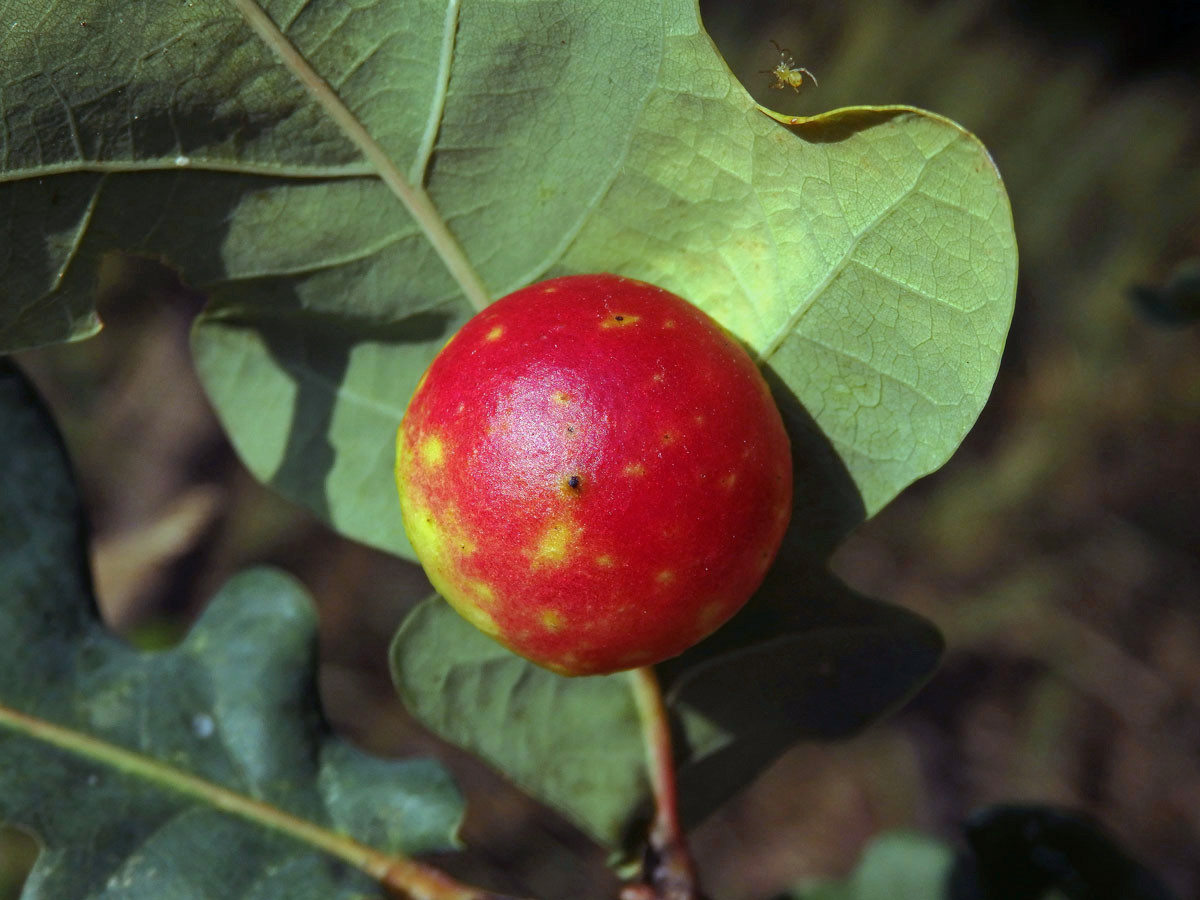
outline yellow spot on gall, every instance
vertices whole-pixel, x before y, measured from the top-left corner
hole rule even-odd
[[[625,313],[616,313],[601,321],[601,328],[616,328],[623,327],[635,324],[639,321],[640,317],[636,315]]]
[[[699,629],[706,634],[714,630],[723,617],[724,611],[723,605],[717,602],[710,602],[702,607],[698,613],[697,620]]]
[[[675,573],[670,570],[661,570],[656,574],[655,579],[656,583],[660,585],[668,585],[674,582],[675,578]]]
[[[553,402],[559,405],[566,405],[570,403],[572,399],[570,395],[562,391],[555,391],[552,397]]]
[[[495,594],[491,586],[486,582],[476,579],[464,579],[463,584],[464,590],[471,598],[477,602],[489,605],[495,602]]]
[[[630,477],[643,477],[646,473],[645,467],[640,463],[634,463],[625,466],[623,470],[623,474]]]
[[[414,489],[410,494],[408,505],[401,510],[405,529],[410,541],[425,565],[427,572],[433,569],[444,571],[447,575],[457,569],[457,559],[474,554],[477,548],[470,535],[463,526],[456,509],[451,506],[434,511],[421,491]]]
[[[555,632],[561,631],[566,626],[566,620],[562,613],[557,610],[551,609],[547,609],[542,612],[541,617],[542,624],[550,631]]]
[[[477,607],[466,604],[458,604],[454,606],[461,615],[483,632],[494,637],[500,636],[500,629],[494,618],[487,612]]]
[[[602,568],[612,568],[615,564],[615,560],[610,554],[601,554],[595,558],[595,563]]]
[[[419,554],[425,555],[432,559],[441,559],[445,542],[445,531],[434,518],[433,513],[413,496],[409,501],[407,508],[402,508],[405,530],[410,541]]]
[[[561,563],[566,557],[577,536],[577,529],[562,521],[551,524],[543,534],[534,552],[534,564],[552,564]]]
[[[721,487],[727,490],[731,490],[735,486],[737,479],[737,473],[729,473],[720,480]]]
[[[504,327],[500,325],[496,325],[486,334],[485,339],[490,342],[499,340],[504,335]]]
[[[673,319],[668,319],[664,321],[662,328],[667,329],[672,329],[677,325]]]
[[[427,466],[435,468],[441,466],[444,461],[445,452],[443,443],[439,436],[434,435],[429,437],[421,444],[419,452],[422,462]]]
[[[540,662],[542,666],[558,674],[566,676],[572,676],[580,674],[578,670],[580,659],[577,653],[567,653],[562,656],[560,661],[542,660]]]

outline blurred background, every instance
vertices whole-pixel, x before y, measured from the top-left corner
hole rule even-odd
[[[943,113],[979,135],[992,152],[1010,191],[1022,260],[1016,314],[994,396],[957,456],[942,470],[911,488],[842,546],[833,566],[852,586],[920,612],[942,627],[949,646],[940,673],[909,706],[852,742],[796,747],[692,836],[704,886],[718,900],[768,900],[812,879],[848,872],[872,835],[904,826],[958,843],[963,816],[987,803],[1019,801],[1064,804],[1093,814],[1183,898],[1200,896],[1200,293],[1200,4],[1011,0],[738,3],[701,2],[706,25],[730,65],[759,101],[788,113],[811,114],[844,105],[908,103]],[[435,753],[450,765],[469,796],[468,854],[438,861],[459,874],[507,891],[545,898],[612,898],[617,890],[600,851],[560,818],[529,801],[480,764],[423,733],[399,708],[386,673],[386,646],[409,604],[425,593],[417,568],[338,538],[305,513],[254,484],[232,453],[190,369],[186,330],[203,301],[154,270],[134,270],[109,277],[105,331],[92,341],[22,354],[19,361],[48,398],[72,451],[91,518],[96,579],[104,615],[113,628],[148,647],[172,643],[232,572],[259,561],[285,566],[306,582],[321,608],[322,693],[331,720],[372,751],[387,754]],[[14,897],[37,849],[27,836],[0,830],[0,898]],[[820,80],[796,93],[769,89],[779,43]]]

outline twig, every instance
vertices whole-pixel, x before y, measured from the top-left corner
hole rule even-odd
[[[8,730],[151,783],[265,828],[281,833],[341,860],[376,880],[391,892],[411,900],[504,900],[503,896],[457,882],[437,869],[397,854],[388,854],[289,813],[268,803],[253,799],[144,755],[61,725],[0,705],[0,730]]]
[[[641,884],[629,885],[622,892],[622,900],[699,900],[693,866],[678,816],[675,772],[669,719],[656,675],[652,667],[644,667],[631,671],[633,691],[641,723],[655,809]]]
[[[255,0],[231,0],[257,34],[275,53],[375,168],[379,176],[402,202],[423,230],[446,267],[474,308],[480,311],[490,303],[490,297],[486,288],[425,191],[409,183],[384,149],[329,85],[311,66],[299,51],[279,29]]]

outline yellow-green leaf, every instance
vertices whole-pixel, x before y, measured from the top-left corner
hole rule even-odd
[[[759,356],[782,401],[806,409],[854,486],[854,516],[871,515],[912,480],[939,467],[952,453],[987,399],[1011,315],[1017,261],[1006,193],[984,148],[958,125],[909,108],[855,108],[788,124],[760,110],[729,71],[702,29],[694,0],[433,3],[385,0],[348,5],[319,0],[305,4],[266,3],[274,20],[404,173],[428,192],[438,221],[448,225],[492,297],[540,278],[579,271],[611,271],[660,283],[711,312]],[[96,326],[89,296],[98,260],[112,249],[164,256],[211,296],[194,341],[200,372],[236,447],[256,474],[360,540],[408,555],[391,487],[392,439],[410,393],[432,355],[473,310],[428,238],[342,132],[225,0],[129,7],[99,1],[18,13],[3,46],[11,83],[3,114],[0,201],[15,252],[0,260],[0,348],[86,335]]]

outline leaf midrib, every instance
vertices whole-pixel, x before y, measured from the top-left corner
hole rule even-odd
[[[250,27],[300,83],[327,116],[360,152],[421,228],[430,244],[473,307],[481,311],[491,302],[491,295],[444,218],[421,186],[411,183],[382,145],[334,89],[317,71],[256,0],[229,0],[239,10]]]
[[[383,881],[396,867],[411,864],[406,858],[390,855],[278,808],[152,758],[77,730],[0,705],[0,729],[49,745],[91,762],[139,779],[267,829],[283,834],[339,859],[379,881]]]

